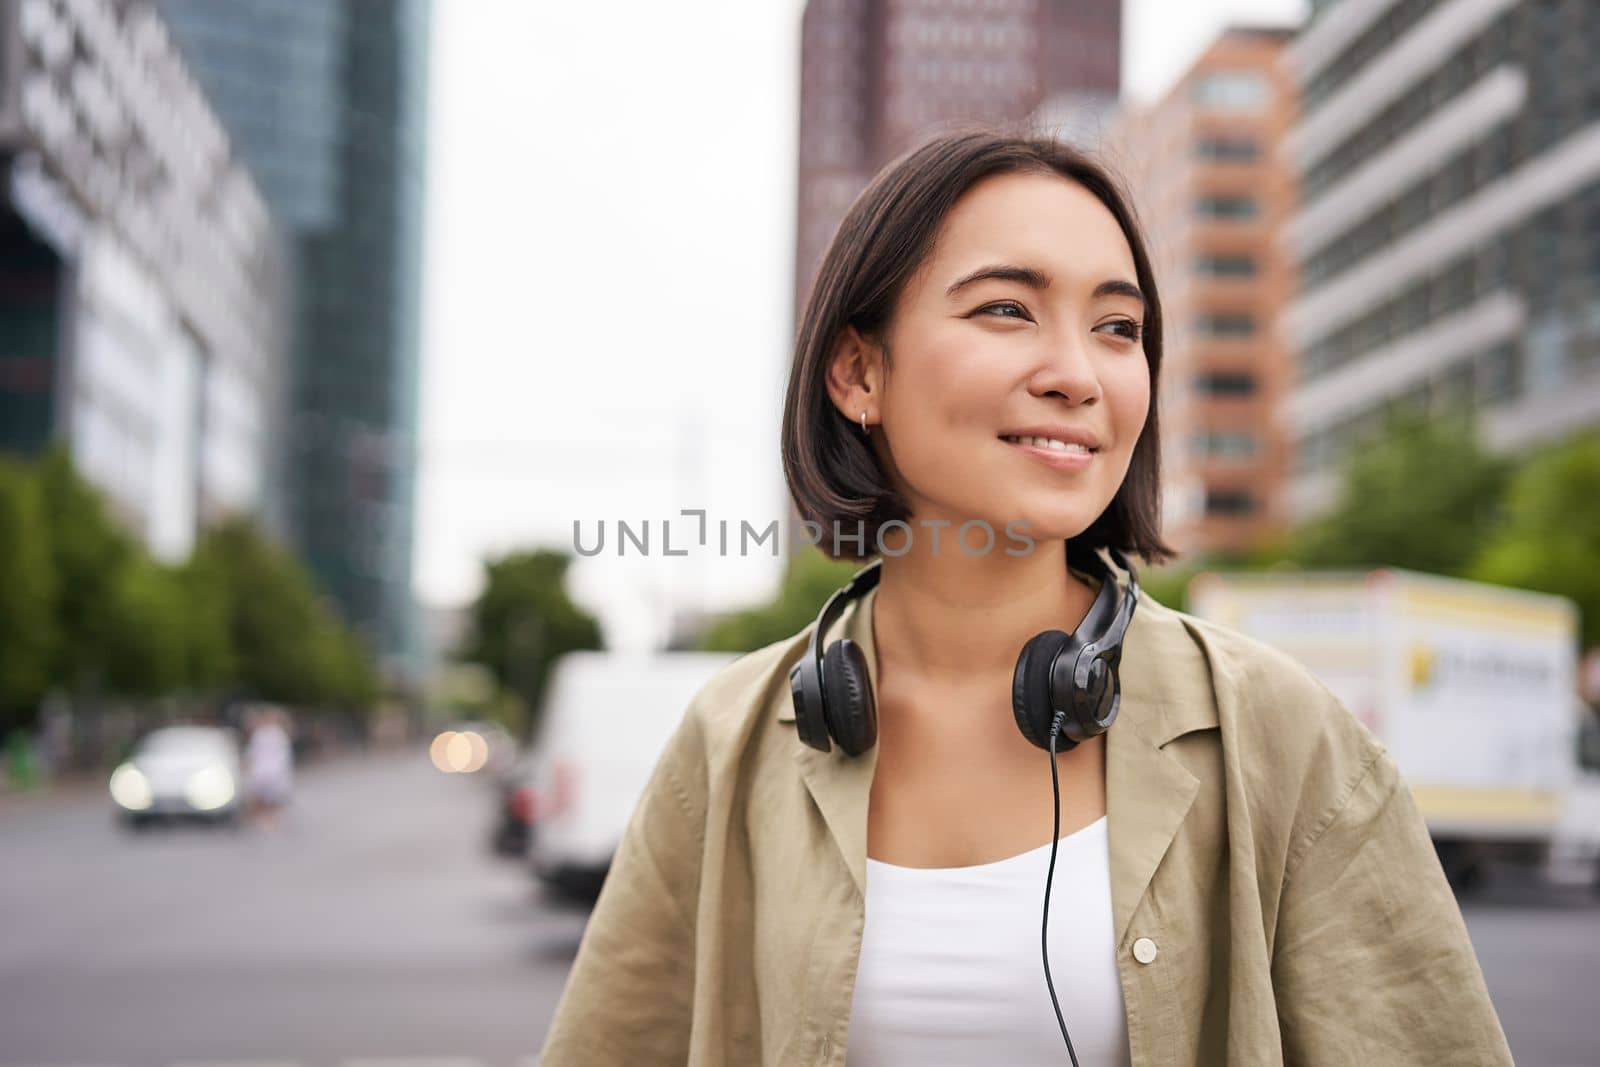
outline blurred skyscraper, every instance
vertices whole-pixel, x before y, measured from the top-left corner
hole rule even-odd
[[[1070,133],[1095,125],[1114,103],[1120,88],[1121,0],[808,0],[802,26],[798,205],[796,239],[796,311],[803,307],[823,253],[849,206],[878,169],[940,126],[961,119],[998,122],[1034,119]]]
[[[199,525],[227,514],[245,512],[282,531],[274,494],[283,384],[283,252],[266,204],[150,3],[143,0],[17,0],[0,8],[0,450],[34,453],[53,443],[66,444],[80,473],[102,490],[115,513],[161,558],[179,561],[190,552]]]
[[[157,0],[176,38],[287,233],[294,290],[284,484],[289,536],[324,587],[392,667],[415,667],[419,650],[411,584],[417,409],[425,113],[429,0],[228,0]]]
[[[1280,246],[1281,230],[1293,211],[1293,176],[1280,148],[1294,118],[1296,86],[1281,62],[1292,30],[1233,26],[1207,49],[1159,102],[1142,111],[1125,113],[1107,139],[1107,159],[1126,175],[1146,229],[1163,308],[1164,340],[1161,404],[1165,536],[1183,553],[1245,550],[1276,538],[1284,527],[1283,491],[1289,466],[1282,411],[1292,367],[1277,321],[1292,291],[1292,265]]]
[[[1454,404],[1478,406],[1489,445],[1510,452],[1600,421],[1600,76],[1600,5],[1590,0],[1321,0],[1289,55],[1303,94],[1303,116],[1287,143],[1301,174],[1302,207],[1287,232],[1302,286],[1286,320],[1298,354],[1297,381],[1288,407],[1297,456],[1291,503],[1299,516],[1329,503],[1337,460],[1397,402],[1435,409]]]

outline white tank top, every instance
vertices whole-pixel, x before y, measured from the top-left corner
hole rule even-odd
[[[1044,976],[1040,927],[1051,844],[997,862],[957,868],[907,868],[867,858],[865,924],[847,1038],[847,1063],[852,1067],[953,1067],[989,1063],[1026,1067],[1070,1063]],[[1081,1067],[1128,1067],[1130,1059],[1124,1004],[1115,957],[1106,818],[1059,839],[1052,885],[1048,936],[1051,979]]]

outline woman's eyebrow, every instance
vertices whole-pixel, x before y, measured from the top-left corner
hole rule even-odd
[[[1142,305],[1147,306],[1147,301],[1139,287],[1134,283],[1121,279],[1112,279],[1100,283],[1092,293],[1092,298],[1097,299],[1107,296],[1123,296],[1136,300]]]
[[[993,279],[1013,281],[1038,290],[1046,289],[1051,283],[1050,277],[1037,269],[1013,266],[997,265],[983,267],[960,278],[947,288],[947,296],[953,296],[961,289],[979,281]]]
[[[948,287],[946,296],[953,296],[963,288],[983,280],[998,280],[1013,281],[1037,290],[1047,289],[1051,283],[1051,277],[1040,270],[1024,267],[997,265],[980,268],[962,277]],[[1092,300],[1108,296],[1123,296],[1139,301],[1142,305],[1148,304],[1141,289],[1135,283],[1122,279],[1110,279],[1100,283],[1091,294]]]

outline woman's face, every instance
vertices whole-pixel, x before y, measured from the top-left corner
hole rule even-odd
[[[1150,376],[1141,336],[1145,309],[1130,248],[1113,215],[1092,193],[1056,175],[1008,174],[987,178],[972,187],[948,214],[930,255],[902,294],[885,336],[891,365],[868,359],[873,389],[855,402],[835,392],[852,419],[868,408],[877,455],[910,507],[915,540],[929,536],[917,520],[949,519],[954,529],[969,518],[987,520],[1001,549],[1008,547],[1006,524],[1019,521],[1018,534],[1040,539],[1075,538],[1105,510],[1124,478],[1149,410]],[[973,531],[967,543],[977,552],[983,536]]]

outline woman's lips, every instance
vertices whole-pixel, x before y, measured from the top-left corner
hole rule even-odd
[[[1090,466],[1096,453],[1069,447],[1065,449],[1044,446],[1001,438],[1007,445],[1055,469],[1065,471],[1080,471]]]

